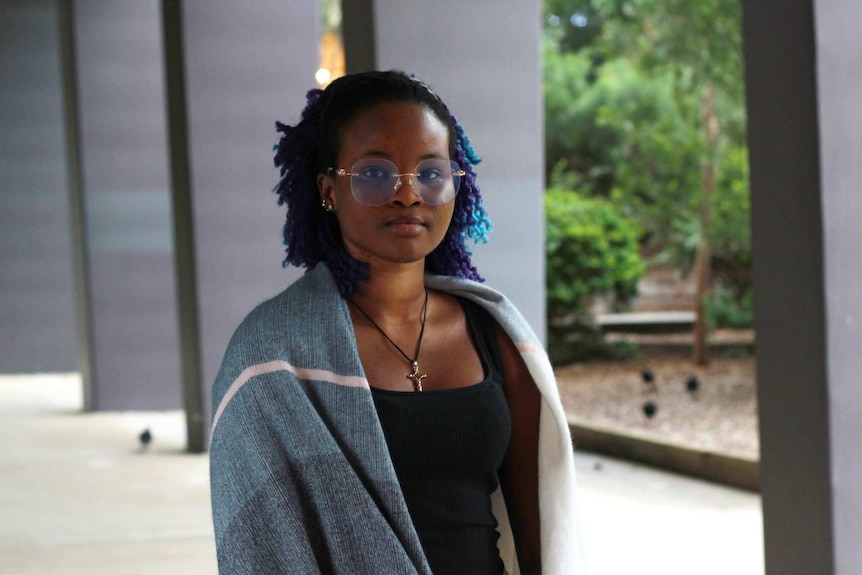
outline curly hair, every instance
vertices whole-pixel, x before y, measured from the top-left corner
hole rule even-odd
[[[480,162],[461,126],[440,98],[424,83],[400,71],[376,71],[345,76],[333,81],[325,90],[313,89],[307,93],[307,104],[295,127],[276,122],[276,128],[282,135],[275,151],[274,163],[280,170],[281,179],[275,189],[279,205],[287,204],[287,213],[283,233],[286,255],[283,266],[294,265],[312,270],[321,261],[328,266],[343,297],[349,298],[361,282],[368,278],[368,264],[351,257],[344,248],[338,223],[334,215],[321,208],[316,178],[337,162],[341,132],[345,125],[360,112],[386,102],[415,102],[428,108],[449,130],[450,157],[458,163],[466,173],[456,197],[453,216],[445,237],[425,259],[426,270],[433,273],[483,281],[471,260],[466,244],[468,238],[477,243],[486,241],[491,225],[481,199],[473,167]]]

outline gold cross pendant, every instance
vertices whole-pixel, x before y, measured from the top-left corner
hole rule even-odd
[[[422,382],[428,375],[419,373],[418,361],[412,361],[412,372],[405,377],[413,382],[414,390],[417,391],[423,391]]]

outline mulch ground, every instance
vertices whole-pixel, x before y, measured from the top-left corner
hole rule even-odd
[[[563,404],[569,416],[579,423],[647,436],[655,440],[755,460],[759,459],[759,446],[754,356],[744,355],[735,357],[713,352],[709,366],[696,368],[686,354],[667,352],[621,362],[588,362],[555,368]],[[685,384],[693,375],[698,381],[697,391],[691,393]],[[651,419],[644,414],[644,407],[650,401],[657,409]],[[644,383],[643,371],[652,372],[654,384]]]

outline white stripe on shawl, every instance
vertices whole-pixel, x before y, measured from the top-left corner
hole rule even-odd
[[[256,376],[279,371],[289,371],[300,379],[308,381],[322,381],[350,387],[359,387],[368,388],[369,384],[365,378],[356,376],[345,376],[326,370],[296,367],[285,361],[277,360],[251,366],[245,369],[226,391],[213,418],[210,437],[213,437],[218,422],[223,412],[232,398],[245,383]]]

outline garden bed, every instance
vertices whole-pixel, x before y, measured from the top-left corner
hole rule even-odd
[[[709,454],[755,464],[759,459],[759,446],[754,357],[731,347],[731,353],[713,348],[711,363],[705,367],[695,367],[682,347],[677,350],[663,346],[638,359],[614,362],[596,361],[563,366],[555,368],[564,407],[573,425],[637,441],[674,446],[704,455],[701,459],[707,462]],[[651,401],[656,407],[655,415],[649,419],[644,412],[644,405]],[[698,381],[697,391],[688,391],[686,384],[693,375]],[[652,373],[654,384],[645,383],[643,376],[644,371]]]

